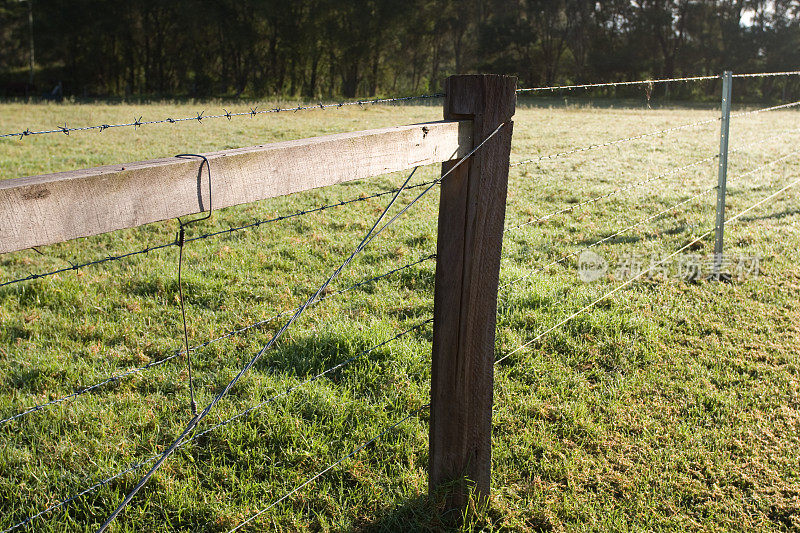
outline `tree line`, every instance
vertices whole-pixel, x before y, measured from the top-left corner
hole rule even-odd
[[[797,69],[800,65],[800,0],[259,0],[129,0],[121,3],[107,0],[0,0],[0,96],[37,95],[60,83],[65,95],[113,97],[285,97],[311,99],[332,99],[440,91],[444,77],[453,73],[491,72],[518,75],[521,87],[718,73],[725,69],[743,72]],[[32,37],[36,57],[31,86],[29,68]]]

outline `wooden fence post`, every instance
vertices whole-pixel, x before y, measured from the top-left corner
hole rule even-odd
[[[441,183],[435,282],[429,448],[429,490],[432,495],[443,484],[450,488],[446,496],[448,509],[464,509],[468,502],[468,492],[473,487],[478,498],[486,498],[489,493],[491,466],[491,430],[495,328],[500,261],[504,224],[513,116],[516,102],[516,78],[497,75],[458,75],[446,79],[444,119],[473,120],[473,146],[479,146],[501,123],[506,124],[470,158],[453,171]],[[443,163],[442,173],[449,171],[455,162]]]

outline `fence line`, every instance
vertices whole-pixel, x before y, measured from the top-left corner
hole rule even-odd
[[[642,85],[651,85],[664,83],[715,80],[720,79],[720,75],[703,75],[701,76],[678,77],[615,82],[608,82],[551,86],[545,86],[517,89],[517,93],[531,92],[584,89],[625,86]],[[786,71],[782,72],[757,73],[745,74],[734,74],[733,78],[770,77],[800,75],[800,71]]]
[[[414,96],[382,98],[342,102],[330,104],[321,104],[283,108],[278,107],[264,110],[258,110],[258,106],[252,108],[248,111],[232,113],[224,109],[225,113],[214,115],[205,115],[203,110],[192,117],[172,118],[157,120],[142,121],[142,116],[132,122],[127,123],[109,124],[75,127],[59,126],[55,129],[34,131],[27,129],[25,131],[0,134],[0,138],[18,137],[22,139],[28,136],[59,133],[68,135],[72,132],[97,130],[101,132],[107,129],[130,127],[136,128],[147,125],[164,124],[174,124],[182,122],[195,122],[200,123],[204,120],[225,118],[229,120],[233,117],[254,117],[258,115],[285,112],[293,112],[320,109],[337,108],[357,105],[362,106],[438,98],[442,98],[444,94],[437,93]]]
[[[582,247],[575,251],[569,253],[541,267],[535,269],[502,285],[501,290],[506,288],[560,263],[583,252],[606,242],[620,235],[658,218],[683,205],[695,199],[703,196],[713,191],[717,190],[717,186],[715,186],[704,190],[682,201],[641,220],[586,246]],[[783,156],[737,176],[735,179],[740,179],[755,173],[787,159],[793,155],[800,154],[800,150],[796,150]]]
[[[663,83],[699,81],[719,79],[720,75],[707,75],[703,76],[681,77],[672,78],[650,79],[633,81],[609,82],[581,84],[554,86],[546,86],[516,89],[518,93],[527,92],[534,92],[564,90],[569,90],[595,88],[642,85],[650,85]]]
[[[264,346],[205,408],[193,418],[180,435],[162,455],[156,463],[125,498],[99,529],[98,533],[105,531],[118,514],[122,511],[160,466],[174,451],[180,443],[227,393],[239,380],[283,334],[303,312],[308,305],[316,299],[323,290],[327,287],[364,247],[395,221],[433,188],[435,184],[442,181],[462,164],[503,128],[506,123],[501,123],[490,135],[457,162],[434,183],[430,185],[404,207],[378,230],[378,226],[414,172],[408,177],[405,184],[400,189],[350,256],[329,277],[320,287],[312,297],[300,308],[295,313]]]
[[[768,112],[776,110],[791,108],[800,105],[800,101],[794,101],[796,102],[787,103],[779,105],[763,108],[758,109],[750,111],[742,112],[730,115],[731,118],[737,118],[757,114],[764,112]]]
[[[632,283],[640,278],[645,274],[658,267],[687,249],[714,233],[716,229],[711,229],[682,247],[675,252],[657,262],[613,289],[567,317],[551,327],[538,334],[533,338],[506,354],[496,360],[494,364],[498,364],[532,344],[551,332],[560,327]],[[800,178],[774,193],[747,208],[743,211],[725,221],[726,224],[733,224],[747,213],[766,202],[781,194],[790,188],[800,184]]]
[[[67,401],[90,392],[110,383],[116,383],[125,378],[161,365],[186,353],[186,349],[177,351],[166,357],[109,377],[95,384],[81,388],[68,395],[30,408],[7,418],[0,420],[0,427],[11,421],[44,409]],[[318,298],[312,305],[316,304],[334,297],[408,269],[436,257],[436,253],[428,255],[379,275],[365,279],[345,288],[336,291]],[[279,318],[297,310],[295,309],[283,311],[271,317],[225,333],[219,336],[190,347],[188,351],[193,352],[225,339],[248,332],[261,327]]]
[[[656,136],[667,133],[718,122],[722,119],[718,118],[708,119],[651,132],[591,145],[557,153],[539,156],[516,162],[510,165],[512,168],[544,160],[555,159],[569,155],[629,142],[653,136]],[[737,118],[761,113],[771,111],[793,107],[800,105],[800,101],[793,102],[730,115],[731,118]]]
[[[326,295],[324,293],[332,283],[365,247],[402,216],[437,185],[441,184],[450,173],[457,172],[457,177],[444,182],[440,215],[445,212],[444,224],[440,218],[439,244],[442,244],[443,236],[447,237],[449,234],[440,230],[451,223],[459,231],[465,232],[474,213],[467,209],[463,228],[459,224],[461,221],[446,218],[454,214],[449,212],[459,206],[452,200],[453,193],[461,194],[462,191],[455,191],[454,179],[456,184],[469,183],[468,189],[488,187],[493,170],[482,166],[491,167],[502,160],[501,151],[494,145],[483,152],[490,152],[483,161],[478,151],[505,127],[507,130],[509,147],[511,119],[497,119],[497,116],[485,119],[491,126],[481,125],[487,130],[479,144],[476,140],[473,144],[474,147],[457,161],[452,158],[446,164],[440,177],[420,184],[408,185],[418,167],[415,167],[400,188],[257,222],[236,228],[208,233],[185,240],[185,243],[226,234],[252,227],[386,195],[393,195],[372,226],[349,256],[330,275],[324,283],[315,289],[315,293],[296,308],[285,310],[272,317],[223,334],[223,335],[190,347],[187,339],[186,348],[162,359],[121,373],[96,384],[74,392],[62,398],[27,409],[27,410],[0,421],[0,426],[23,416],[70,399],[139,372],[160,365],[184,353],[188,356],[190,353],[230,337],[250,331],[285,316],[292,315],[261,348],[213,398],[201,412],[195,414],[179,436],[160,452],[112,476],[95,483],[78,493],[48,507],[6,529],[2,533],[8,532],[26,526],[46,514],[65,506],[133,471],[137,471],[150,464],[153,465],[101,526],[100,531],[103,532],[112,522],[120,514],[153,474],[179,448],[217,429],[251,414],[264,405],[289,395],[304,386],[332,373],[413,331],[434,322],[432,403],[424,405],[398,421],[384,428],[377,435],[354,449],[236,526],[231,531],[236,531],[281,503],[343,462],[379,440],[424,409],[430,408],[435,413],[437,408],[436,396],[433,393],[438,390],[440,397],[445,388],[436,388],[436,369],[441,373],[442,369],[450,369],[448,358],[451,354],[446,353],[440,357],[437,350],[437,341],[441,344],[443,337],[447,341],[448,337],[436,336],[442,333],[436,331],[442,328],[442,302],[446,304],[452,303],[446,298],[443,301],[440,293],[440,274],[458,261],[450,261],[459,254],[447,248],[445,257],[448,259],[443,261],[441,256],[431,254],[372,278],[357,282],[357,283]],[[296,383],[231,417],[224,420],[202,431],[199,431],[201,421],[205,419],[211,411],[227,395],[236,384],[277,341],[308,308],[322,301],[384,278],[428,260],[437,257],[437,279],[433,319],[425,320],[372,347],[351,356],[351,357],[313,376]],[[538,334],[520,346],[504,354],[492,355],[490,363],[499,364],[590,309],[713,233],[713,228],[628,280]],[[500,243],[504,232],[547,220],[560,214],[565,214],[629,190],[634,190],[654,181],[698,166],[720,157],[719,153],[681,167],[673,168],[654,177],[614,189],[606,194],[545,214],[536,219],[503,229],[500,222]],[[570,257],[604,243],[630,230],[643,225],[720,188],[721,186],[707,188],[671,206],[499,287],[505,289],[534,274],[567,260]],[[548,159],[552,159],[576,153],[702,125],[718,122],[719,117],[577,149],[514,163],[508,165],[507,152],[502,171],[507,173],[508,168]],[[302,109],[341,107],[334,104],[326,106],[298,107],[297,109],[278,109],[259,112],[254,108],[250,113],[227,113],[218,116],[202,116],[202,112],[196,117],[175,120],[140,122],[139,120],[131,124],[115,125],[114,127],[131,126],[137,127],[144,124],[196,120],[199,123],[206,118],[231,118],[232,116],[253,116],[260,113],[287,111],[287,110],[297,111]],[[76,270],[82,267],[120,259],[175,245],[178,243],[169,243],[59,270],[1,283],[0,287],[61,272]],[[643,80],[638,82],[618,82],[619,83],[589,84],[584,86],[565,86],[560,88],[585,88],[591,86],[635,85],[636,84],[666,83],[671,81],[693,81],[702,79],[716,79],[718,76],[704,76],[695,78],[673,78],[664,80]],[[485,286],[471,279],[445,278],[449,290],[456,286],[455,292],[470,291],[480,293]],[[733,224],[747,213],[800,183],[800,178],[745,209],[724,222]],[[425,188],[390,218],[389,214],[401,194],[408,188]],[[476,271],[488,266],[490,268],[489,262],[482,263],[469,256],[471,252],[468,250],[463,256],[463,263],[452,270]],[[468,111],[458,108],[459,103],[450,94],[445,102],[445,116],[458,114],[469,115],[476,110],[471,108]],[[800,149],[782,156],[736,177],[738,180],[774,165],[800,153]],[[779,109],[785,109],[800,105],[800,101],[740,113],[731,117],[741,117]],[[470,359],[476,356],[469,352],[457,352],[469,373],[480,370],[475,360]],[[478,246],[488,249],[492,246],[491,238],[466,242],[465,247]],[[774,140],[777,136],[753,142],[725,152],[735,152]],[[68,135],[70,131],[80,131],[97,127],[70,129],[65,126],[57,131],[29,132],[29,134],[62,132]],[[460,398],[450,400],[458,416],[467,419],[471,414],[465,415],[460,411]],[[502,107],[506,104],[498,100],[498,109],[485,108],[499,115],[508,110]],[[477,212],[489,220],[495,213],[489,208]],[[560,87],[520,89],[515,92],[554,90]],[[419,97],[407,97],[402,99],[391,99],[391,102],[413,98],[431,98],[445,95],[424,95]],[[469,386],[480,388],[483,385],[483,380],[468,381]],[[474,303],[465,296],[465,301],[455,306],[470,307]],[[464,194],[462,198],[468,206],[475,197]],[[800,72],[770,73],[769,76],[800,74]],[[497,295],[498,286],[490,283],[485,285]],[[800,129],[787,130],[777,135],[778,137],[799,131]],[[434,416],[431,423],[431,443],[434,435]],[[759,74],[735,75],[734,77],[757,77]],[[480,108],[486,95],[480,95],[481,104],[470,104]],[[437,483],[431,474],[431,488]],[[475,127],[475,136],[481,135],[477,125]],[[473,120],[474,125],[484,120],[483,118]],[[445,325],[451,325],[446,321],[453,318],[446,315]],[[472,427],[473,421],[470,419],[465,424]],[[434,444],[431,445],[431,456],[434,455]],[[356,101],[345,105],[363,104]],[[482,107],[477,115],[484,116]],[[441,414],[442,404],[440,399],[438,405]],[[101,126],[100,131],[113,126]],[[464,319],[463,324],[470,324],[469,319]],[[487,131],[499,124],[490,134]],[[490,225],[485,233],[492,233]],[[433,472],[433,458],[432,458],[430,471]],[[491,256],[491,251],[481,250]],[[494,306],[492,309],[493,317],[496,315]],[[511,104],[511,115],[513,115],[513,103]],[[479,306],[486,302],[478,300]],[[491,277],[491,274],[484,274],[483,277]],[[485,98],[489,101],[493,98],[489,96]],[[481,168],[486,174],[481,176]],[[464,94],[471,95],[468,89]],[[464,142],[460,137],[459,142]],[[474,159],[469,159],[478,154]],[[498,260],[499,260],[499,249],[498,249]]]
[[[794,71],[772,72],[753,73],[747,74],[733,74],[732,77],[735,78],[767,77],[800,75],[800,71],[796,70]]]

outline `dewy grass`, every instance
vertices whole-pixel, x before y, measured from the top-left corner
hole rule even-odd
[[[799,441],[800,231],[795,189],[726,230],[727,254],[761,257],[759,276],[725,283],[681,280],[662,275],[636,282],[497,365],[495,385],[492,495],[488,506],[467,514],[465,528],[476,530],[786,530],[800,527]],[[118,519],[116,531],[227,531],[429,400],[431,329],[418,329],[180,448]],[[177,247],[0,289],[0,419],[167,356],[182,348],[182,330],[177,294]],[[620,257],[665,257],[714,226],[714,193],[673,209],[668,208],[717,183],[714,160],[505,234],[501,285],[576,251],[571,257],[500,291],[496,353],[501,357],[621,283]],[[0,531],[156,453],[175,438],[189,419],[186,363],[179,357],[2,425],[0,434]],[[188,244],[185,250],[184,283],[190,344],[196,344],[297,307],[355,246],[390,197],[385,196]],[[442,111],[434,106],[367,106],[94,132],[0,140],[0,179],[436,119]],[[199,429],[203,431],[431,317],[434,261],[425,262],[329,299],[309,309]],[[427,411],[421,413],[254,521],[253,530],[440,531],[449,523],[435,500],[427,499]],[[515,168],[511,171],[506,225],[514,226],[717,153],[718,123]],[[624,107],[521,107],[515,117],[512,162],[716,116],[716,109]],[[731,121],[731,148],[769,137],[770,141],[730,155],[728,213],[733,215],[798,177],[797,157],[742,178],[737,177],[795,150],[800,133],[779,134],[797,127],[798,111],[776,111]],[[0,282],[174,240],[176,221],[0,256]],[[435,252],[438,194],[435,190],[358,256],[331,290],[346,287]],[[0,131],[191,115],[215,104],[130,105],[0,105]],[[404,177],[393,175],[221,210],[186,237],[395,188]],[[193,354],[198,403],[205,405],[281,324],[277,321],[204,347]],[[34,531],[94,531],[138,479],[139,471],[123,476],[29,524]],[[610,263],[609,274],[590,284],[578,280],[579,250],[661,211],[668,212],[591,248]],[[689,252],[708,257],[714,244],[707,238]],[[434,179],[439,168],[419,170],[418,181]],[[400,196],[397,209],[415,193]]]

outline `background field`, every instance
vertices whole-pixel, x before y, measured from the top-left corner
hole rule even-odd
[[[666,276],[635,283],[505,361],[495,371],[493,493],[489,507],[468,518],[469,526],[491,530],[786,530],[800,528],[800,359],[800,262],[797,189],[791,189],[726,230],[727,253],[762,256],[760,276],[730,283],[688,282]],[[170,459],[118,520],[114,531],[226,531],[429,400],[430,324],[426,324],[348,365],[186,445]],[[126,370],[167,357],[183,346],[177,292],[177,248],[172,248],[0,289],[0,419]],[[0,426],[0,525],[3,529],[154,454],[174,439],[190,418],[185,363],[179,358]],[[190,343],[197,344],[301,304],[354,247],[389,200],[383,196],[187,245],[184,280]],[[0,177],[6,178],[339,132],[439,119],[440,106],[357,107],[83,133],[0,140]],[[432,317],[433,259],[316,304],[233,390],[199,429],[205,429]],[[427,496],[427,412],[423,410],[370,447],[258,518],[254,530],[442,530],[445,519]],[[719,123],[511,169],[507,225],[514,225],[715,154],[718,148]],[[501,285],[717,184],[714,161],[505,234]],[[719,116],[717,108],[650,108],[636,103],[607,105],[522,100],[515,118],[512,161]],[[499,358],[619,284],[611,275],[593,284],[579,282],[574,257],[501,291],[496,354]],[[728,210],[733,215],[798,177],[798,156],[738,180],[738,176],[797,149],[799,112],[779,111],[732,119],[731,148],[766,138],[770,141],[730,155]],[[136,105],[0,104],[0,131],[161,118],[219,111],[217,102]],[[172,241],[178,225],[173,221],[0,257],[0,281]],[[336,290],[435,253],[437,189],[367,248],[334,284]],[[713,192],[595,247],[613,263],[624,253],[668,255],[714,226]],[[392,175],[214,212],[212,219],[189,229],[190,236],[398,187],[405,176]],[[275,321],[194,352],[198,403],[205,404],[265,342],[280,323]],[[123,476],[30,525],[35,531],[94,530],[139,478],[140,471]],[[411,183],[433,179],[439,168],[420,168]],[[708,238],[691,251],[707,257],[714,247]],[[400,207],[417,192],[401,194]]]

